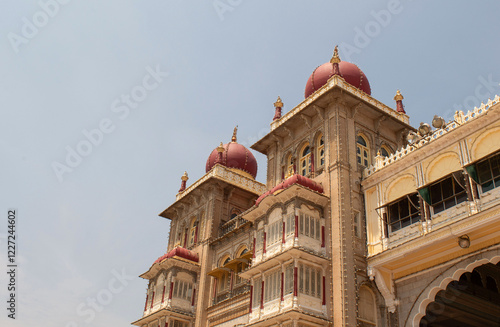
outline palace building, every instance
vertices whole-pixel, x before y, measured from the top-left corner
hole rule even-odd
[[[267,177],[263,183],[256,180],[257,162],[251,151],[237,142],[236,128],[230,142],[217,146],[208,156],[203,177],[189,185],[187,172],[181,177],[181,186],[174,202],[159,215],[171,221],[167,250],[140,277],[149,280],[142,316],[132,324],[141,327],[261,326],[500,326],[500,100],[498,96],[469,112],[456,112],[452,122],[437,116],[430,123],[412,127],[404,107],[402,94],[397,90],[394,109],[372,97],[368,77],[355,65],[340,59],[336,48],[331,60],[315,69],[306,83],[305,100],[283,115],[283,101],[279,97],[269,118],[274,114],[269,133],[250,148],[267,156]]]

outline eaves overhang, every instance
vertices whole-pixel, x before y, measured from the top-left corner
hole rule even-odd
[[[160,271],[170,269],[168,268],[176,267],[185,268],[183,269],[194,271],[199,273],[201,269],[200,264],[184,258],[177,256],[169,258],[162,260],[164,261],[154,263],[149,270],[139,276],[140,277],[148,280],[155,277]]]
[[[259,327],[265,327],[278,326],[284,322],[288,322],[292,319],[300,319],[306,322],[312,323],[321,326],[333,326],[333,323],[324,317],[323,314],[306,311],[299,308],[293,308],[293,309],[276,314],[265,317],[255,322],[246,325],[246,326]]]
[[[266,186],[263,184],[255,180],[250,178],[243,174],[239,174],[236,169],[231,169],[217,163],[213,168],[202,177],[183,191],[176,195],[176,201],[165,210],[158,215],[171,220],[175,215],[175,209],[183,204],[180,205],[181,201],[187,196],[196,192],[202,187],[202,185],[208,184],[213,181],[219,181],[239,188],[259,196],[266,191]]]
[[[398,112],[376,99],[348,83],[341,77],[335,74],[328,82],[310,96],[304,100],[298,105],[280,118],[271,123],[271,131],[258,141],[250,147],[251,148],[264,154],[267,154],[266,148],[274,142],[277,136],[276,132],[286,128],[286,125],[288,121],[295,118],[307,108],[315,104],[319,98],[328,93],[332,90],[337,88],[353,96],[383,114],[388,115],[409,130],[415,130],[409,123],[409,116],[403,113]]]
[[[253,222],[258,218],[266,213],[268,209],[277,203],[284,203],[296,197],[304,199],[324,207],[329,201],[329,197],[325,195],[298,184],[295,184],[285,189],[276,191],[274,194],[270,194],[261,200],[259,204],[253,206],[242,214],[242,218],[247,220]]]
[[[132,322],[132,325],[141,326],[147,325],[149,323],[163,317],[168,316],[178,317],[182,319],[190,319],[194,317],[194,315],[190,313],[188,313],[178,310],[176,310],[172,308],[163,308],[159,310],[147,315],[142,318],[137,320],[137,321]]]

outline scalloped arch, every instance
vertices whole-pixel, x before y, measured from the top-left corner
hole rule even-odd
[[[471,161],[475,161],[495,152],[500,149],[500,142],[498,141],[500,138],[500,127],[494,127],[496,128],[489,129],[485,131],[478,136],[473,143],[471,147],[470,153],[471,157]]]
[[[436,181],[445,176],[450,174],[455,171],[462,169],[462,167],[459,155],[455,152],[450,151],[442,154],[435,158],[428,164],[424,174],[426,178],[425,184]]]
[[[401,176],[390,182],[390,183],[387,187],[385,194],[385,198],[387,203],[391,202],[407,194],[413,193],[417,191],[416,180],[414,175],[410,174],[406,174]]]
[[[409,313],[405,322],[405,327],[418,327],[421,319],[425,316],[426,309],[429,304],[434,301],[437,294],[440,290],[445,290],[449,283],[459,279],[462,274],[466,272],[472,272],[473,269],[477,267],[488,263],[497,264],[500,260],[500,248],[497,248],[483,253],[479,253],[460,262],[450,267],[441,274],[441,278],[436,278],[432,280],[416,299],[412,308]]]

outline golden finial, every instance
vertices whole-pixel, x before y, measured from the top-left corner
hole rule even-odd
[[[404,98],[401,93],[399,89],[398,89],[396,94],[394,98],[395,101],[399,101],[404,99]]]
[[[274,104],[275,108],[281,108],[283,107],[283,103],[280,97],[278,96],[277,100]]]
[[[334,49],[333,57],[332,57],[330,61],[332,64],[335,63],[340,63],[341,61],[341,60],[338,53],[338,46],[336,45]]]
[[[237,125],[234,129],[233,134],[231,141],[233,142],[237,142],[237,131],[238,127]]]
[[[221,141],[220,144],[217,148],[217,152],[219,153],[223,153],[224,151],[223,143]]]
[[[189,178],[187,173],[186,170],[182,176],[181,175],[181,180],[183,181],[187,181]]]

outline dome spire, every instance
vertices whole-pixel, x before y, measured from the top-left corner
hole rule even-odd
[[[223,153],[224,151],[225,150],[222,142],[220,142],[220,145],[216,148],[218,153],[217,161],[215,162],[218,162],[222,164]]]
[[[284,104],[283,103],[280,97],[278,96],[277,100],[274,104],[275,110],[275,114],[273,120],[274,121],[280,119],[282,114],[282,108]]]
[[[341,60],[338,53],[338,45],[336,45],[334,49],[334,52],[332,57],[330,61],[333,64],[337,63],[337,64],[341,62]]]
[[[237,125],[234,129],[232,137],[231,142],[237,142],[237,133],[238,127]]]
[[[333,75],[340,75],[339,62],[340,64],[341,60],[338,53],[338,45],[336,45],[334,49],[333,57],[331,58],[330,62],[333,66]]]

